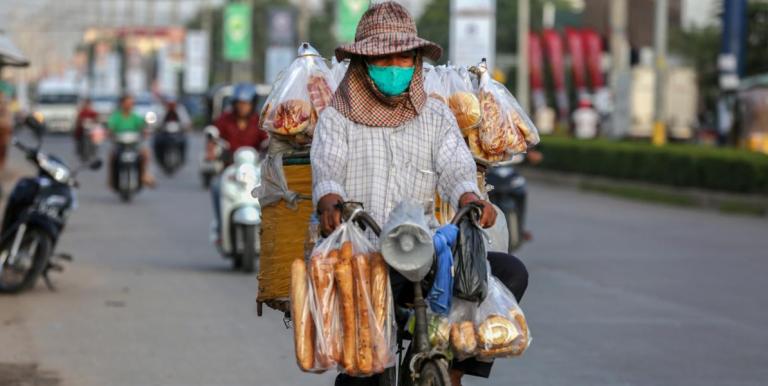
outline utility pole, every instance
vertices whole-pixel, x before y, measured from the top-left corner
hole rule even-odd
[[[530,4],[529,0],[518,0],[518,23],[517,36],[518,58],[516,79],[517,87],[517,98],[522,108],[526,111],[530,111],[529,96],[530,92],[529,87],[529,53],[528,40],[530,20]]]
[[[665,85],[667,46],[668,3],[668,0],[655,0],[654,44],[655,48],[655,74],[654,125],[652,135],[652,141],[654,145],[659,146],[666,144],[665,111]]]
[[[610,37],[611,66],[610,83],[613,102],[610,129],[608,136],[614,138],[620,138],[629,128],[630,122],[630,90],[631,82],[629,45],[627,39],[627,32],[628,0],[610,0],[610,26],[611,30]]]

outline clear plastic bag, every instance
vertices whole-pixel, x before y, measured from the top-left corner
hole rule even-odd
[[[333,75],[323,59],[309,43],[302,43],[298,50],[298,56],[293,62],[279,77],[266,101],[261,113],[262,128],[275,135],[301,145],[309,144],[319,115],[323,109],[329,105],[336,86]]]
[[[350,63],[350,59],[345,59],[340,62],[334,56],[331,61],[331,65],[330,69],[333,76],[333,80],[336,85],[340,84],[345,76]]]
[[[476,67],[479,78],[478,95],[483,115],[483,119],[478,132],[477,143],[485,158],[494,160],[498,159],[503,160],[517,154],[525,153],[529,145],[536,145],[539,141],[538,132],[530,119],[514,97],[504,85],[492,79],[484,61]]]
[[[319,370],[316,366],[315,345],[315,325],[311,313],[311,286],[307,274],[306,262],[302,259],[297,259],[292,263],[291,272],[291,289],[290,293],[291,309],[291,316],[293,321],[295,350],[297,364],[301,370],[309,372]]]
[[[317,331],[316,356],[323,366],[327,368],[336,363],[340,371],[353,376],[367,376],[379,373],[396,363],[396,328],[388,268],[381,255],[371,244],[360,229],[351,222],[347,222],[316,246],[310,259],[309,274],[314,292],[312,310]]]
[[[452,306],[448,318],[450,325],[449,337],[451,350],[456,359],[462,360],[468,358],[476,356],[478,349],[477,334],[475,326],[475,316],[477,309],[477,303],[457,298],[452,299]]]
[[[478,358],[482,360],[488,360],[493,358],[519,356],[529,347],[531,340],[530,332],[523,312],[516,301],[513,294],[494,276],[489,277],[489,292],[487,297],[478,307],[475,317],[475,324],[477,328]]]
[[[456,118],[459,127],[465,137],[469,136],[471,132],[477,128],[481,123],[482,113],[480,103],[473,89],[469,74],[465,68],[458,68],[450,65],[443,74],[443,80],[447,97],[447,103]]]
[[[447,106],[447,93],[445,85],[443,81],[440,68],[442,66],[433,66],[427,63],[424,63],[424,87],[428,96],[436,99],[446,104]]]

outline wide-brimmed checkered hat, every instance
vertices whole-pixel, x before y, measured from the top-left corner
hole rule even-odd
[[[391,1],[373,5],[362,17],[356,29],[355,43],[338,46],[335,51],[336,58],[340,61],[351,56],[379,56],[419,49],[425,57],[437,61],[442,55],[442,48],[437,44],[417,36],[417,29],[414,20],[405,8],[401,5]]]

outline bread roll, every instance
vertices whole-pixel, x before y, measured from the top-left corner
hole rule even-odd
[[[276,109],[273,126],[275,130],[284,135],[293,135],[301,133],[306,129],[310,122],[312,111],[312,107],[307,101],[296,99],[292,99],[281,102]]]
[[[387,324],[390,308],[389,293],[390,295],[388,267],[381,254],[377,252],[371,253],[371,302],[374,314],[375,325],[373,329],[374,361],[374,373],[381,373],[390,361],[389,333]]]
[[[314,328],[309,307],[306,265],[303,259],[297,259],[293,261],[291,269],[291,290],[290,294],[291,306],[291,314],[294,324],[294,331],[295,351],[297,363],[303,371],[308,371],[312,369],[314,365]]]
[[[470,92],[456,92],[449,97],[448,101],[448,105],[456,118],[459,128],[463,130],[473,127],[480,123],[481,117],[481,111],[480,104],[476,96]]]
[[[508,346],[517,338],[521,335],[513,322],[502,316],[498,315],[490,315],[478,328],[478,338],[481,349],[491,349]]]
[[[370,279],[371,269],[368,258],[365,254],[356,254],[352,260],[353,276],[355,284],[354,289],[355,303],[357,314],[358,329],[357,350],[357,371],[361,374],[371,374],[373,367],[373,349],[372,328],[371,324],[373,316],[371,306],[370,298],[371,284]]]
[[[342,249],[341,256],[335,267],[334,274],[341,311],[342,341],[342,345],[341,364],[345,372],[349,374],[356,374],[356,359],[357,355],[356,350],[357,326],[355,318],[354,282],[351,258],[345,259],[344,249]]]
[[[339,254],[338,250],[332,250],[325,257],[321,254],[312,256],[310,263],[310,273],[314,289],[315,302],[318,314],[317,316],[321,329],[319,336],[323,343],[318,347],[317,360],[321,367],[326,368],[333,366],[340,358],[341,349],[339,337],[337,333],[334,321],[338,307],[334,282],[334,266],[338,259]]]
[[[473,321],[464,321],[464,322],[454,323],[451,327],[451,343],[454,350],[461,356],[470,356],[474,354],[477,349],[477,343]]]

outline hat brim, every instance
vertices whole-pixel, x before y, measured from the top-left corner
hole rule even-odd
[[[418,49],[422,52],[423,56],[435,61],[439,60],[442,55],[443,50],[439,45],[435,43],[410,34],[391,33],[372,36],[357,42],[340,46],[335,49],[335,55],[338,61],[355,56],[379,56],[386,55]]]

